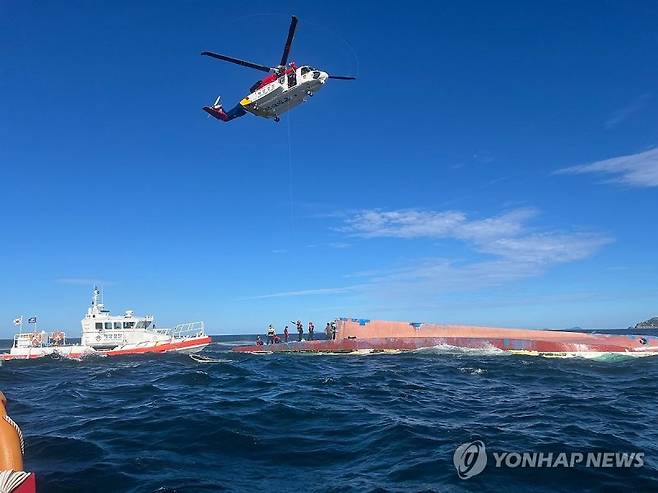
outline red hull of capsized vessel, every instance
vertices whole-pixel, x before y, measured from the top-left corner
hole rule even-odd
[[[340,319],[336,321],[336,340],[307,341],[264,345],[237,346],[232,351],[241,352],[326,352],[339,353],[365,351],[406,351],[439,346],[447,346],[472,349],[495,349],[505,351],[532,354],[552,354],[621,353],[632,355],[658,355],[658,337],[635,335],[622,335],[600,334],[546,330],[515,329],[459,325],[446,325],[348,319]]]

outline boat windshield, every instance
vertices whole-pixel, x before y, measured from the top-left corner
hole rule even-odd
[[[141,321],[138,321],[135,326],[135,328],[140,329],[144,329],[148,328],[151,324],[151,321],[149,320],[145,320]]]

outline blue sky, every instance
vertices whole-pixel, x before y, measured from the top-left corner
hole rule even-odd
[[[0,335],[9,336],[16,315],[38,315],[42,326],[77,332],[93,283],[103,284],[109,308],[155,314],[162,325],[203,318],[213,332],[251,332],[295,318],[320,322],[340,316],[542,327],[620,327],[657,314],[658,108],[658,5],[654,2],[545,2],[430,2],[42,2],[6,0],[0,4],[0,199],[2,208],[0,256]],[[331,81],[318,95],[277,124],[248,115],[227,125],[207,118],[200,108],[220,94],[227,106],[242,98],[260,73],[199,56],[199,51],[212,50],[267,64],[277,63],[292,13],[301,18],[291,58],[335,73],[359,75],[356,82]]]

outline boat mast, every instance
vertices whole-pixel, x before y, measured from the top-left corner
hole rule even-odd
[[[92,298],[92,306],[96,306],[99,304],[100,294],[99,290],[98,290],[97,286],[94,286]]]

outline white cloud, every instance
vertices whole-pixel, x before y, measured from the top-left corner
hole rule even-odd
[[[384,237],[453,239],[463,241],[475,251],[491,257],[465,262],[459,259],[431,258],[403,267],[382,272],[373,272],[364,276],[368,280],[358,288],[365,292],[390,295],[394,298],[399,296],[430,299],[441,293],[478,289],[495,286],[544,273],[550,267],[587,258],[612,240],[608,237],[599,233],[552,231],[538,231],[530,228],[526,223],[538,213],[534,209],[520,208],[500,215],[482,219],[470,219],[466,213],[459,211],[434,211],[412,210],[391,211],[369,210],[359,212],[347,220],[345,231],[353,235],[368,238]]]
[[[555,264],[575,261],[583,259],[591,255],[604,245],[611,241],[608,237],[595,233],[577,233],[540,233],[508,238],[501,237],[483,245],[479,245],[479,249],[484,252],[489,253],[520,262],[529,262],[537,264]]]
[[[623,107],[611,114],[605,123],[605,128],[610,129],[618,125],[626,120],[636,113],[644,109],[652,97],[652,93],[645,93],[635,99]]]
[[[332,242],[328,244],[329,247],[335,249],[346,249],[351,247],[351,244],[346,242]]]
[[[652,149],[640,153],[627,155],[561,169],[556,171],[555,174],[594,174],[607,175],[611,176],[610,181],[624,184],[635,187],[654,187],[658,186],[658,149]]]
[[[466,219],[463,213],[451,211],[443,212],[430,212],[414,210],[393,211],[387,212],[376,210],[359,211],[354,217],[348,219],[344,231],[352,233],[357,236],[367,237],[396,237],[400,238],[433,237],[447,236]]]
[[[316,295],[341,294],[355,289],[355,286],[347,286],[349,287],[327,288],[322,288],[279,292],[240,298],[238,301],[268,299],[273,298],[292,297]]]
[[[341,232],[369,240],[377,238],[422,239],[447,239],[461,241],[477,254],[471,260],[441,258],[437,256],[411,262],[406,265],[350,274],[344,277],[358,278],[359,284],[343,287],[288,291],[243,298],[247,300],[316,295],[348,295],[369,302],[381,302],[385,306],[398,307],[406,304],[417,307],[421,305],[429,306],[436,303],[441,294],[469,291],[493,287],[542,274],[551,267],[584,259],[594,254],[612,239],[600,233],[539,230],[528,226],[528,222],[537,215],[537,211],[529,208],[518,208],[496,216],[472,219],[463,211],[437,211],[413,209],[386,211],[372,209],[359,211],[345,218]]]
[[[353,235],[367,238],[384,237],[411,238],[455,238],[467,240],[484,240],[501,236],[517,234],[521,229],[524,221],[535,215],[535,211],[531,209],[517,209],[502,215],[479,220],[469,220],[466,214],[460,211],[429,211],[414,209],[393,211],[367,210],[358,212],[352,217],[347,219],[346,226],[341,230]]]
[[[95,285],[102,286],[111,286],[116,284],[112,281],[107,281],[99,279],[70,277],[68,278],[59,278],[55,281],[60,284],[93,286]]]

